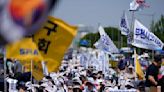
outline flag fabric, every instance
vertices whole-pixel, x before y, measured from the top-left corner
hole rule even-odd
[[[87,61],[88,61],[89,54],[86,52],[82,52],[78,54],[78,58],[80,62],[80,63],[83,67],[88,68],[88,65],[87,67],[88,63]]]
[[[6,1],[7,0],[0,0],[0,15],[1,15],[5,5]],[[0,16],[0,18],[1,18],[1,17]]]
[[[98,63],[99,67],[99,71],[103,71],[104,75],[106,73],[108,68],[109,68],[109,59],[108,55],[104,52],[103,51],[99,51],[98,54],[98,59],[99,65]]]
[[[149,28],[147,28],[137,20],[135,20],[134,28],[134,32],[133,41],[132,45],[137,47],[146,49],[155,50],[161,50],[164,46],[163,42],[156,36],[151,32],[147,29]]]
[[[20,39],[24,36],[30,36],[40,29],[40,28],[45,21],[47,20],[47,16],[49,15],[50,11],[51,10],[53,5],[55,4],[57,0],[6,0],[3,2],[4,0],[1,0],[0,3],[4,4],[3,5],[0,11],[0,20],[4,22],[1,22],[0,25],[0,37],[3,38],[4,43],[0,43],[0,45],[4,45],[5,43],[9,43]]]
[[[32,73],[34,77],[38,80],[42,79],[43,77],[43,75],[41,63],[40,61],[44,60],[43,59],[43,58],[40,53],[36,45],[32,40],[32,38],[25,38],[21,40],[14,43],[10,44],[6,46],[6,58],[16,59],[20,61],[20,63],[24,66],[27,71],[25,72],[30,71],[31,71],[31,65],[32,67]]]
[[[94,45],[96,48],[101,50],[109,54],[112,53],[118,53],[119,51],[117,47],[115,46],[113,42],[105,32],[102,26],[99,27],[100,38]]]
[[[133,40],[133,34],[134,33],[130,32],[129,33],[127,36],[127,44],[132,44]]]
[[[130,4],[130,11],[137,11],[139,7],[139,4],[135,1],[137,0],[133,0]]]
[[[99,68],[100,65],[101,67],[100,63],[101,61],[98,60],[98,52],[96,51],[92,51],[90,54],[90,56],[88,62],[88,66],[93,66],[97,71]],[[102,64],[103,63],[101,63],[101,64]]]
[[[128,22],[127,17],[125,12],[123,12],[123,16],[121,17],[120,26],[121,34],[124,35],[128,35],[130,31],[130,28]]]
[[[35,60],[39,61],[44,59],[43,58],[39,52],[39,51],[36,45],[32,40],[32,38],[25,38],[21,40],[14,43],[8,44],[6,47],[6,57],[9,58],[14,58],[20,60]]]
[[[68,25],[68,24],[63,21],[63,20],[56,18],[50,16],[45,24],[41,30],[36,33],[33,37],[35,42],[37,45],[40,52],[44,59],[44,60],[49,72],[54,72],[58,71],[60,64],[61,66],[61,60],[62,62],[65,53],[69,47],[71,43],[77,32],[77,27]]]
[[[43,72],[43,68],[41,62],[42,61],[30,60],[17,60],[22,64],[23,68],[23,72],[32,72],[33,77],[37,80],[40,80],[44,77]]]
[[[149,7],[149,5],[147,5],[145,0],[133,0],[130,4],[130,9],[128,10],[133,11],[137,11],[144,8],[145,7]]]
[[[141,67],[138,57],[138,54],[137,56],[136,50],[134,50],[134,54],[135,56],[134,61],[135,59],[134,63],[135,61],[135,71],[138,76],[138,78],[143,80],[144,78],[144,74]]]

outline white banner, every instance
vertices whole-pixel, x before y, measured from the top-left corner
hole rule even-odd
[[[139,6],[139,4],[135,1],[137,0],[133,0],[130,4],[130,11],[134,11],[138,10]]]
[[[100,63],[100,61],[98,61],[98,52],[97,51],[93,51],[91,54],[89,62],[89,65],[93,66],[96,70],[99,70],[99,66],[101,66]]]
[[[121,34],[124,35],[128,35],[130,31],[130,28],[128,22],[127,17],[125,12],[123,12],[123,14],[121,18],[120,25]]]
[[[137,20],[135,20],[134,29],[134,42],[131,44],[137,47],[146,49],[155,50],[161,50],[162,49],[164,45],[162,41],[156,36],[154,34],[147,29],[149,28],[147,28]]]
[[[112,53],[118,53],[119,51],[117,47],[115,46],[113,42],[110,38],[105,32],[102,26],[99,27],[100,39],[93,45],[98,49],[99,49],[109,54]]]
[[[89,54],[86,52],[82,52],[78,54],[77,58],[79,59],[80,63],[83,67],[88,68],[88,60]]]
[[[99,67],[103,72],[103,74],[107,74],[106,73],[109,67],[109,59],[108,55],[104,52],[103,51],[99,51],[98,55]]]
[[[145,0],[133,0],[130,4],[130,9],[128,10],[133,11],[137,11],[143,9],[145,7],[149,7],[149,5],[147,5]]]

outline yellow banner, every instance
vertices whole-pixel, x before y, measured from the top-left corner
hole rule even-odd
[[[14,58],[20,60],[32,60],[37,61],[41,60],[39,61],[43,60],[43,59],[36,45],[32,40],[32,38],[25,38],[21,40],[14,43],[10,44],[6,46],[6,57],[9,58]]]
[[[33,68],[32,69],[33,71],[32,72],[34,77],[38,80],[40,80],[43,76],[42,68],[40,60],[41,62],[43,59],[37,48],[36,44],[32,41],[32,38],[25,38],[21,40],[14,43],[10,44],[6,46],[6,57],[8,58],[15,59],[19,60],[22,65],[27,69],[25,70],[31,71],[31,64]],[[32,64],[31,62],[32,60]]]
[[[41,80],[42,79],[44,75],[43,74],[43,70],[42,66],[41,61],[31,61],[33,60],[29,61],[25,60],[27,61],[20,61],[24,68],[24,72],[31,72],[32,70],[32,74],[36,80]],[[32,69],[31,67],[32,65]]]
[[[45,61],[49,72],[54,72],[58,70],[62,60],[65,53],[69,47],[73,39],[77,32],[77,27],[71,26],[67,24],[63,21],[60,19],[55,18],[53,17],[49,17],[48,20],[40,31],[34,35],[34,40],[38,46],[38,48]]]
[[[136,52],[136,50],[134,50],[135,60],[134,58],[135,62],[135,71],[139,78],[139,79],[143,80],[145,77],[144,78],[144,73],[143,72],[139,61],[138,56]]]

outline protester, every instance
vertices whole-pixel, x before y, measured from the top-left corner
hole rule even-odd
[[[126,75],[128,79],[134,80],[135,78],[135,74],[134,67],[131,65],[129,65],[127,71]]]
[[[108,66],[105,70],[106,71],[102,71],[102,68],[97,68],[94,66],[95,64],[88,65],[88,67],[82,65],[85,64],[78,59],[81,58],[77,55],[73,55],[73,58],[67,60],[63,60],[58,72],[52,72],[45,76],[42,80],[38,81],[35,80],[31,75],[31,72],[26,72],[22,73],[19,71],[21,66],[19,62],[20,61],[13,62],[16,60],[12,59],[9,65],[13,65],[12,68],[8,67],[6,68],[10,68],[13,72],[14,76],[10,76],[7,78],[9,78],[16,81],[15,86],[16,86],[15,90],[22,92],[30,91],[33,92],[106,92],[123,90],[134,91],[138,91],[139,87],[145,87],[144,82],[137,79],[135,75],[135,70],[133,65],[131,64],[127,64],[125,59],[121,58],[119,62],[118,67],[112,67],[111,63]],[[148,67],[148,69],[152,69],[152,65],[155,69],[156,67],[159,71],[159,68],[160,63],[158,63],[159,59],[160,58],[155,57],[155,62],[154,60],[153,64]],[[150,75],[153,73],[147,71],[149,75],[154,77],[152,78],[156,78],[156,75]],[[94,59],[91,59],[92,57],[88,58],[87,57],[87,62]],[[159,81],[160,86],[162,86],[162,84],[163,80],[161,76],[161,84]],[[31,77],[32,77],[32,81],[31,82]],[[162,69],[161,67],[161,71],[163,71]],[[155,73],[154,69],[153,70]]]
[[[83,92],[99,92],[95,89],[97,88],[95,87],[93,78],[88,78],[88,80],[85,85]]]
[[[159,79],[159,83],[161,90],[161,92],[164,92],[164,66],[161,66],[160,71],[161,75]],[[162,64],[164,64],[164,56],[162,56]]]
[[[7,59],[6,64],[7,62],[7,67],[6,65],[7,68],[7,72],[10,74],[8,75],[14,76],[14,68],[13,70],[14,65],[12,60],[11,59]]]
[[[8,91],[11,92],[17,92],[18,90],[16,88],[18,80],[13,79],[9,78],[6,78],[6,80],[9,84],[9,88]]]
[[[152,64],[147,68],[146,73],[146,92],[157,92],[158,80],[159,69],[161,65],[161,63],[162,57],[160,55],[156,55],[154,58],[154,60]]]

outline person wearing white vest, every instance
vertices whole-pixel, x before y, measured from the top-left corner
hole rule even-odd
[[[18,92],[18,90],[16,88],[18,80],[9,78],[6,78],[6,80],[9,84],[9,88],[8,91],[11,92]]]

